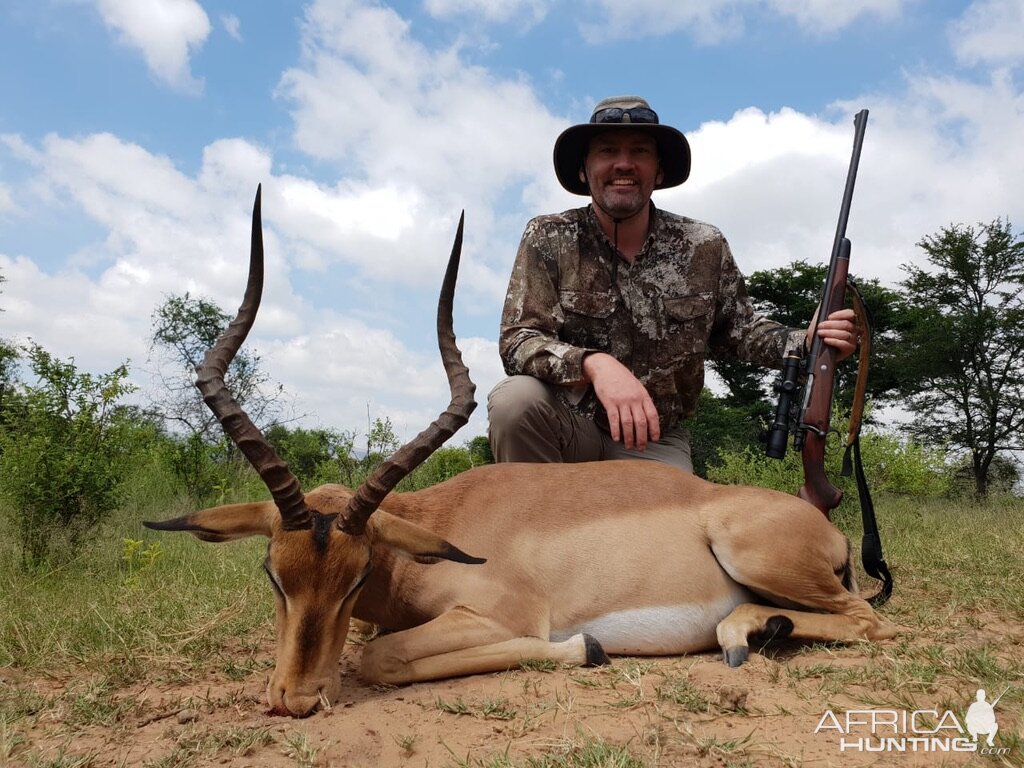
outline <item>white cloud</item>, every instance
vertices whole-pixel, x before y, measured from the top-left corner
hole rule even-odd
[[[773,0],[695,0],[684,2],[673,0],[634,0],[627,4],[614,0],[589,0],[588,4],[597,10],[598,18],[582,22],[580,26],[582,34],[589,42],[645,36],[662,36],[683,31],[702,44],[713,45],[740,37],[752,19],[760,14],[776,14],[792,18],[803,31],[815,35],[834,33],[863,16],[870,16],[887,20],[898,17],[905,7],[920,0]]]
[[[1024,148],[1019,141],[1020,124],[1024,124],[1024,97],[1004,72],[981,84],[948,77],[909,77],[904,94],[870,95],[834,107],[839,117],[833,121],[788,110],[767,114],[755,109],[742,110],[725,123],[707,123],[689,135],[694,157],[691,180],[678,189],[658,193],[656,200],[667,208],[709,221],[723,228],[744,271],[775,268],[800,258],[814,263],[827,260],[832,243],[852,145],[854,111],[868,106],[870,115],[849,225],[853,248],[853,271],[891,284],[905,277],[899,266],[924,258],[914,243],[953,222],[974,223],[1008,215],[1013,222],[1024,221]]]
[[[355,163],[356,169],[372,181],[384,179],[414,184],[431,196],[454,202],[467,193],[491,199],[510,185],[530,180],[548,170],[533,158],[548,160],[551,138],[562,124],[544,108],[528,81],[499,78],[462,60],[457,49],[429,50],[410,35],[408,23],[388,8],[362,6],[353,2],[319,3],[309,7],[304,31],[305,65],[285,72],[279,91],[294,104],[295,134],[301,148],[315,157]],[[452,177],[460,180],[457,191],[448,186]]]
[[[514,19],[523,19],[528,24],[538,23],[547,15],[549,0],[425,0],[424,9],[433,16],[439,18],[455,16],[467,16],[492,22],[507,22]]]
[[[415,283],[440,269],[460,210],[468,209],[467,252],[475,255],[468,265],[465,283],[493,303],[502,300],[524,213],[503,220],[495,216],[499,198],[525,211],[524,197],[539,187],[554,188],[550,157],[552,139],[567,123],[546,110],[530,83],[517,77],[501,78],[464,60],[458,48],[430,49],[412,36],[408,22],[390,8],[350,1],[312,4],[307,10],[303,30],[303,62],[284,73],[277,93],[291,104],[297,145],[312,157],[336,163],[347,179],[331,190],[297,182],[291,193],[315,204],[303,212],[294,234],[318,246],[317,258],[343,261],[374,277]],[[316,202],[322,195],[333,199],[333,209]]]
[[[1024,2],[1020,0],[979,0],[970,5],[960,18],[950,24],[949,35],[953,49],[959,61],[966,64],[1017,65],[1024,61]]]
[[[14,198],[10,188],[7,184],[0,182],[0,215],[7,214],[16,214],[19,210],[18,205],[14,202]]]
[[[195,93],[201,92],[203,83],[191,74],[189,56],[203,45],[211,30],[209,18],[196,0],[95,0],[97,8],[105,24],[117,33],[122,43],[141,52],[151,73],[159,80],[178,90]]]
[[[691,2],[678,2],[674,0],[634,0],[628,4],[613,0],[589,0],[587,4],[595,8],[597,15],[589,13],[584,16],[588,19],[580,23],[580,29],[585,39],[592,43],[613,39],[628,39],[634,37],[661,36],[684,30],[698,42],[711,45],[739,37],[744,29],[743,10],[752,6],[755,0],[697,0]]]
[[[813,34],[833,33],[847,26],[862,16],[869,16],[884,20],[892,20],[899,17],[905,7],[919,0],[768,0],[767,5],[773,11],[794,18],[802,29]]]
[[[248,232],[244,214],[249,201],[229,196],[216,184],[232,161],[230,141],[208,147],[198,182],[177,170],[170,161],[106,133],[76,139],[48,135],[37,148],[9,138],[5,143],[36,168],[37,177],[26,184],[23,192],[54,206],[78,207],[108,232],[103,242],[86,246],[99,273],[93,278],[73,267],[73,253],[64,268],[48,274],[25,260],[9,258],[12,292],[25,299],[5,317],[14,333],[33,336],[65,356],[88,348],[109,366],[111,355],[143,360],[150,313],[166,294],[188,291],[210,296],[230,307],[237,299],[237,271],[245,256]],[[254,189],[258,167],[251,167],[243,188]]]
[[[220,18],[221,24],[230,37],[239,42],[243,41],[241,30],[241,23],[239,17],[233,14],[222,14]]]
[[[38,173],[23,189],[53,203],[80,208],[108,232],[102,242],[87,246],[94,257],[89,271],[72,266],[73,256],[59,269],[47,272],[28,258],[0,253],[0,271],[4,276],[4,335],[22,340],[32,337],[61,357],[73,356],[85,370],[109,370],[130,357],[138,384],[150,385],[141,369],[148,357],[151,312],[170,294],[190,293],[209,297],[230,312],[237,306],[244,285],[249,238],[251,194],[262,180],[266,271],[265,295],[250,345],[261,353],[268,373],[298,397],[297,410],[342,428],[362,428],[369,403],[374,416],[389,415],[402,436],[412,436],[434,419],[447,403],[447,387],[436,351],[414,351],[393,329],[431,327],[439,269],[420,285],[380,299],[365,284],[360,291],[350,269],[325,272],[320,284],[334,299],[317,308],[295,293],[291,265],[307,247],[331,249],[333,240],[360,239],[371,257],[388,245],[376,211],[403,208],[387,200],[395,191],[351,183],[323,189],[304,179],[271,175],[271,157],[262,149],[241,139],[224,139],[207,146],[195,177],[182,172],[167,159],[109,134],[99,134],[78,139],[49,135],[37,147],[16,136],[4,136],[4,144]],[[471,365],[474,355],[491,386],[500,367],[492,341],[470,339],[465,343]],[[419,243],[419,260],[427,250],[440,263],[445,259],[455,226],[452,222],[440,243]],[[472,259],[467,259],[458,301],[460,316],[472,298]]]

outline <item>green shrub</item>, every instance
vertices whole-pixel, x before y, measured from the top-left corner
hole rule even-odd
[[[131,411],[117,405],[121,397],[133,389],[126,381],[128,373],[124,364],[108,374],[95,376],[77,371],[73,361],[62,362],[35,344],[25,351],[38,382],[36,386],[19,385],[0,434],[0,491],[13,515],[24,565],[35,565],[47,560],[59,540],[74,550],[83,536],[117,506],[125,476],[130,472],[134,437],[140,428]]]
[[[1021,468],[1011,457],[997,454],[993,459],[987,473],[987,495],[996,496],[1012,495],[1018,488],[1022,480]],[[970,455],[962,458],[948,469],[948,495],[952,498],[960,499],[968,497],[977,497],[977,483]]]
[[[161,458],[182,488],[187,494],[198,501],[207,499],[214,495],[222,480],[216,454],[221,452],[219,446],[208,444],[197,432],[183,438],[168,440],[161,448]]]
[[[861,453],[868,482],[872,491],[911,495],[917,497],[939,497],[947,494],[950,484],[945,452],[926,448],[891,435],[865,432],[861,436]],[[803,481],[803,470],[800,454],[790,449],[783,460],[770,459],[762,452],[746,448],[738,451],[722,451],[720,455],[721,465],[708,467],[708,478],[714,482],[760,486],[792,493],[799,489]],[[841,477],[843,448],[835,438],[829,440],[826,450],[825,471],[831,482],[845,492],[844,504],[848,499],[856,504],[856,485],[853,477]]]
[[[474,464],[472,456],[467,448],[451,447],[442,447],[429,456],[424,462],[399,484],[398,490],[415,490],[435,485],[471,468]]]

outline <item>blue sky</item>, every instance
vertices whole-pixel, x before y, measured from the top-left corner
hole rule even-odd
[[[257,184],[263,183],[268,255],[267,296],[251,342],[309,424],[362,429],[367,413],[390,417],[403,436],[420,430],[447,401],[432,338],[432,305],[459,211],[466,208],[467,240],[455,320],[482,400],[501,374],[496,348],[498,314],[518,238],[529,217],[584,203],[556,186],[550,148],[563,127],[586,120],[595,101],[610,94],[639,93],[691,139],[694,172],[685,186],[656,194],[657,204],[720,226],[745,272],[828,257],[852,138],[852,115],[862,107],[872,111],[850,226],[856,273],[893,283],[902,276],[898,265],[922,258],[913,244],[950,222],[1024,221],[1023,85],[1024,1],[928,2],[921,0],[633,0],[431,0],[385,4],[366,0],[243,4],[202,0],[38,0],[0,5],[0,270],[0,336],[37,342],[97,373],[130,359],[140,388],[148,388],[150,313],[166,296],[191,291],[234,310],[244,281],[249,207]],[[457,440],[485,431],[482,412]]]

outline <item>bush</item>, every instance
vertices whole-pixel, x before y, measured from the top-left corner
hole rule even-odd
[[[400,482],[396,490],[416,490],[428,487],[442,482],[467,470],[474,466],[474,461],[470,451],[465,448],[451,447],[442,447],[429,456],[426,460],[409,475]]]
[[[324,473],[331,474],[332,470],[324,468],[335,463],[339,469],[347,470],[350,477],[354,468],[355,458],[352,456],[355,436],[355,432],[341,432],[325,428],[308,429],[299,427],[290,429],[282,425],[274,425],[265,431],[266,438],[303,486],[309,488],[314,486],[318,477]]]
[[[695,474],[701,477],[709,477],[713,467],[723,468],[726,453],[741,454],[747,449],[755,453],[760,443],[759,439],[767,414],[763,404],[734,404],[727,398],[716,397],[706,386],[702,391],[695,416],[686,424],[690,434],[691,456]]]
[[[1013,459],[1002,455],[995,455],[987,473],[987,487],[988,495],[999,496],[1011,495],[1017,491],[1022,479],[1021,468]],[[949,486],[948,495],[953,498],[977,497],[977,482],[973,465],[970,456],[960,460],[949,469]]]
[[[917,497],[939,497],[947,494],[950,486],[945,453],[940,450],[926,448],[891,435],[865,432],[861,436],[861,451],[865,473],[872,491],[909,495]],[[720,453],[721,465],[708,468],[708,479],[718,483],[751,485],[770,488],[790,493],[796,492],[803,483],[803,470],[800,454],[790,449],[782,461],[770,458],[762,452],[747,448],[738,451],[724,451]],[[831,439],[826,448],[825,471],[831,482],[844,491],[844,502],[856,503],[856,487],[854,477],[841,477],[843,449],[838,440]]]
[[[25,351],[38,385],[17,387],[0,433],[0,490],[11,508],[25,566],[45,562],[59,538],[75,549],[83,536],[117,506],[123,479],[129,471],[133,437],[138,427],[130,411],[118,406],[118,400],[131,390],[124,364],[111,373],[95,376],[77,371],[73,361],[61,362],[36,344]]]

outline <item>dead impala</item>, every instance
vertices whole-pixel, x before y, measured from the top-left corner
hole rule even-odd
[[[352,616],[394,631],[364,646],[361,673],[367,681],[394,684],[505,670],[531,658],[578,665],[607,663],[607,654],[664,655],[697,652],[720,646],[730,667],[742,664],[748,655],[748,637],[762,633],[825,641],[890,639],[897,631],[857,594],[848,540],[817,509],[796,497],[760,488],[715,485],[670,467],[643,460],[581,464],[503,464],[475,468],[432,488],[388,495],[395,485],[469,419],[474,389],[452,331],[452,305],[462,237],[461,220],[437,307],[439,344],[451,391],[451,405],[430,427],[399,450],[354,492],[340,485],[324,485],[304,495],[296,478],[226,389],[223,376],[254,322],[262,292],[263,253],[259,191],[254,209],[249,279],[239,313],[199,367],[197,384],[213,413],[271,490],[273,501],[225,505],[148,526],[159,530],[186,531],[205,541],[221,542],[259,534],[270,539],[264,566],[276,597],[277,659],[267,690],[272,711],[302,716],[340,695],[339,660]]]

